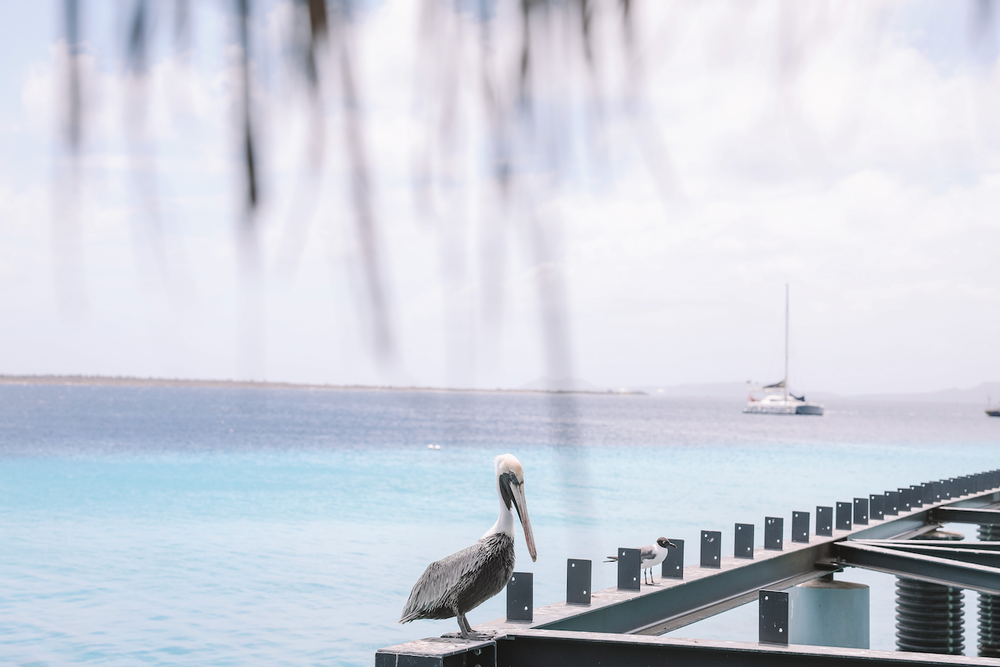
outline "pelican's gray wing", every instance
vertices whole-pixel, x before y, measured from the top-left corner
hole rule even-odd
[[[414,585],[399,621],[403,623],[422,618],[449,618],[455,615],[448,603],[449,594],[455,591],[462,579],[475,570],[479,564],[481,548],[478,543],[430,564]]]

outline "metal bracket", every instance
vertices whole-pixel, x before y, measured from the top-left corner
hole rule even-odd
[[[684,540],[677,538],[668,538],[670,542],[676,545],[676,548],[669,548],[666,556],[661,566],[661,576],[665,578],[683,579],[684,557]]]
[[[641,573],[641,553],[639,549],[631,548],[618,548],[618,590],[640,590],[641,583],[639,578]]]
[[[789,594],[785,592],[768,590],[760,590],[759,595],[759,641],[762,642],[788,645],[788,638]]]
[[[765,517],[764,549],[769,550],[783,551],[783,518],[777,517]]]
[[[722,535],[721,531],[703,531],[701,533],[701,546],[700,563],[701,567],[712,568],[721,568],[721,549]]]
[[[506,617],[508,621],[533,621],[533,573],[527,572],[514,572],[507,586],[507,613]]]
[[[852,508],[851,503],[838,501],[836,504],[836,526],[837,530],[844,530],[848,531],[852,530],[851,515]]]
[[[886,491],[883,512],[884,515],[895,516],[899,515],[900,505],[900,491]]]
[[[816,536],[833,536],[833,507],[817,506]]]
[[[794,543],[809,543],[810,516],[809,512],[793,511],[792,520],[792,534],[791,541]]]
[[[899,511],[909,511],[914,507],[913,502],[914,493],[912,488],[907,487],[905,488],[899,488],[898,490],[900,498],[899,503]]]
[[[928,482],[923,484],[924,490],[923,500],[925,504],[934,504],[940,502],[942,498],[941,490],[939,482]]]
[[[869,501],[870,518],[873,520],[878,520],[880,521],[884,519],[885,496],[881,494],[870,494]]]
[[[734,557],[738,558],[753,559],[754,534],[754,524],[750,524],[736,523],[734,537]]]
[[[854,498],[853,505],[853,520],[855,525],[869,525],[869,514],[868,499],[864,498]]]
[[[567,559],[567,582],[566,603],[590,605],[591,601],[592,587],[592,561],[583,559]]]

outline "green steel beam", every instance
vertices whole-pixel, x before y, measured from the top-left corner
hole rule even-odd
[[[899,550],[864,544],[846,540],[836,546],[836,563],[847,566],[853,566],[948,586],[971,589],[995,595],[1000,595],[1000,568],[973,563],[968,563],[922,554],[903,552]]]
[[[938,507],[931,511],[931,520],[940,523],[955,523],[989,525],[1000,525],[1000,510],[979,508]]]

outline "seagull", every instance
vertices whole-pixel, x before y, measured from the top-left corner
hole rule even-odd
[[[652,568],[662,563],[667,555],[668,551],[667,547],[677,547],[665,537],[659,537],[653,545],[644,546],[640,548],[640,561],[645,583],[645,573],[648,568],[649,571],[650,581],[649,585],[653,585],[653,577]],[[617,562],[618,556],[608,556],[606,562]]]
[[[522,465],[511,453],[495,457],[496,488],[500,503],[499,517],[493,527],[475,544],[429,565],[413,587],[400,619],[400,624],[419,619],[445,619],[457,616],[461,637],[465,639],[478,639],[492,636],[472,632],[465,614],[497,594],[506,586],[512,575],[515,561],[514,540],[514,510],[522,524],[527,548],[533,562],[536,561],[536,550],[524,493],[524,477]]]

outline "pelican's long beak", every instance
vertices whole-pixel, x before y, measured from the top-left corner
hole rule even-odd
[[[536,548],[534,540],[524,492],[524,485],[514,483],[509,486],[511,493],[513,503],[523,527],[526,544],[533,563],[537,557]]]

